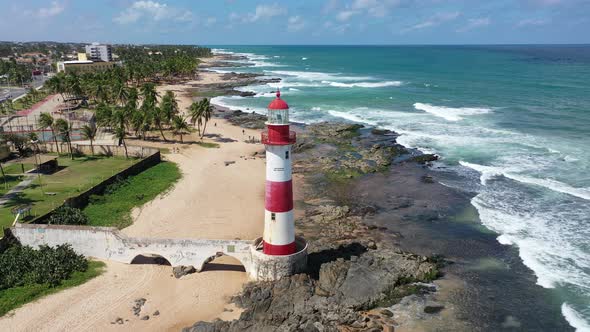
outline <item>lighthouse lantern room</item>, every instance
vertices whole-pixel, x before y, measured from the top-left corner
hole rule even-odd
[[[277,91],[276,98],[268,105],[268,119],[266,123],[267,131],[262,133],[262,142],[265,146],[266,152],[266,179],[265,202],[265,224],[263,238],[263,253],[267,255],[290,255],[296,252],[296,247],[293,210],[293,197],[291,163],[291,147],[296,141],[296,133],[290,130],[289,123],[289,106],[280,96],[280,91]]]

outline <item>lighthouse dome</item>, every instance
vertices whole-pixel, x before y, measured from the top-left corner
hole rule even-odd
[[[289,107],[287,103],[283,100],[280,97],[280,91],[278,90],[277,89],[276,98],[268,105],[268,109],[271,110],[285,110],[289,109]]]

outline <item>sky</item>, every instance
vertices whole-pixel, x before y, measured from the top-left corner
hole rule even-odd
[[[590,0],[311,0],[109,0],[0,0],[0,41],[39,41],[46,40],[66,42],[141,43],[218,45],[329,44],[517,44],[590,43]]]

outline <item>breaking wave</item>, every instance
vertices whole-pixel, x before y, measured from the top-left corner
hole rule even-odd
[[[420,103],[414,103],[414,108],[431,114],[435,116],[443,118],[449,121],[458,121],[462,120],[464,116],[476,115],[480,115],[490,113],[492,110],[488,108],[454,108],[442,106],[435,106],[430,104]]]
[[[334,87],[349,88],[359,87],[366,88],[375,88],[395,86],[401,86],[403,82],[399,81],[395,81],[375,82],[364,82],[344,83],[340,82],[322,81],[321,83],[327,84]]]

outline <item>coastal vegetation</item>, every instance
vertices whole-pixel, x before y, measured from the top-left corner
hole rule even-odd
[[[62,206],[53,211],[49,219],[48,224],[63,225],[88,225],[88,219],[86,215],[79,209],[66,206]]]
[[[21,246],[16,243],[11,243],[5,251],[0,254],[0,316],[5,315],[9,311],[41,297],[67,288],[79,285],[100,274],[105,263],[86,260],[82,255],[77,255],[69,245],[60,245],[55,247],[41,246],[37,249],[26,246]]]
[[[176,164],[171,162],[162,162],[139,174],[123,180],[118,181],[108,187],[103,195],[97,196],[91,196],[90,203],[83,209],[83,213],[88,217],[90,226],[107,226],[116,227],[120,229],[129,226],[132,222],[131,212],[135,207],[139,207],[155,198],[157,196],[169,190],[181,177],[181,172]]]

